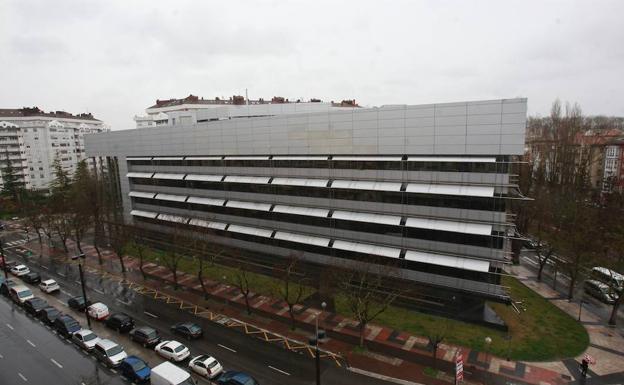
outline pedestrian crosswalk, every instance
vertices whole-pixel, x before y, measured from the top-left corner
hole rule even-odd
[[[8,248],[12,247],[16,247],[24,244],[28,242],[28,240],[26,239],[20,239],[22,240],[18,240],[4,243],[4,246]]]

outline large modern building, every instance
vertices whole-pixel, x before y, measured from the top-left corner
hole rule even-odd
[[[50,183],[55,177],[51,166],[54,160],[58,156],[61,162],[62,167],[72,174],[80,160],[85,159],[84,150],[84,135],[106,131],[103,122],[95,118],[89,113],[74,115],[63,111],[45,112],[36,107],[15,109],[0,109],[0,170],[6,166],[6,154],[8,154],[13,167],[17,170],[21,180],[27,189],[47,189]],[[2,185],[2,178],[0,174],[0,189]]]
[[[171,231],[171,225],[212,232],[214,242],[240,250],[245,257],[264,261],[296,254],[319,272],[334,266],[360,268],[374,264],[399,266],[387,271],[389,284],[399,283],[412,285],[420,303],[428,308],[458,312],[463,318],[482,319],[485,300],[509,302],[509,293],[500,283],[501,267],[510,261],[510,237],[515,233],[513,216],[508,212],[510,199],[519,199],[513,167],[525,147],[526,98],[482,101],[423,105],[397,105],[374,108],[349,108],[307,112],[274,110],[264,116],[253,115],[214,120],[215,110],[196,110],[188,120],[183,118],[189,111],[170,112],[168,125],[86,136],[87,157],[109,157],[118,164],[120,192],[126,220],[156,231]]]

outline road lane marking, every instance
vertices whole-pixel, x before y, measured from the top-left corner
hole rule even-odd
[[[3,359],[4,358],[3,355],[0,354],[0,359]]]
[[[280,373],[285,375],[290,376],[290,373],[284,371],[269,365],[268,366],[269,368]]]
[[[158,318],[158,316],[149,312],[145,311],[144,310],[144,314],[145,314],[149,316],[154,318]]]
[[[55,300],[64,306],[68,306],[67,305],[66,303],[59,299],[54,298],[56,299]]]
[[[26,377],[22,374],[18,372],[18,376],[25,382],[27,382],[28,381]]]
[[[57,366],[62,369],[63,367],[62,365],[52,358],[50,359],[52,363],[53,363]]]
[[[66,275],[62,273],[58,272],[57,271],[57,275],[61,276],[62,277],[66,278]]]
[[[9,329],[14,330],[14,327],[11,325],[7,323],[6,325]]]
[[[221,344],[217,344],[218,346],[222,348],[230,351],[234,353],[238,352],[237,351],[229,347],[225,346]]]
[[[48,270],[50,269],[46,266],[42,265],[41,265],[42,268]]]
[[[69,296],[69,297],[73,297],[74,296],[70,293],[64,290],[61,290],[61,292]]]
[[[127,306],[130,306],[131,304],[131,302],[127,301],[119,300],[121,299],[116,299],[117,302],[124,304]]]
[[[29,344],[33,347],[37,347],[36,346],[34,343],[27,339],[28,340],[26,340],[28,344]]]
[[[102,291],[98,289],[95,288],[92,290],[102,295],[106,294]]]

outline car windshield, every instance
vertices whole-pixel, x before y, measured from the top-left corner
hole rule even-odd
[[[192,379],[194,378],[190,377],[184,381],[179,383],[178,385],[196,385],[196,382]]]
[[[200,330],[200,327],[196,325],[190,325],[189,328],[191,332],[196,332]]]
[[[57,316],[61,313],[56,309],[50,309],[48,310],[47,311],[48,316],[52,317]]]
[[[218,363],[215,359],[215,361],[213,361],[206,366],[208,367],[206,368],[211,369],[218,365]]]
[[[67,322],[66,321],[66,326],[68,330],[71,330],[80,329],[80,326],[78,322],[72,320]]]
[[[145,368],[146,366],[144,362],[139,360],[138,360],[133,364],[132,365],[132,369],[136,372],[137,372]]]
[[[20,298],[24,298],[30,296],[32,296],[32,294],[30,290],[24,290],[20,292],[19,291],[18,295]]]
[[[156,330],[153,330],[145,332],[147,338],[155,338],[159,335],[158,334]]]
[[[107,350],[106,352],[109,357],[116,355],[124,351],[120,345],[117,345]]]
[[[83,336],[83,339],[85,342],[90,341],[97,338],[97,337],[94,333],[90,333]]]
[[[177,353],[178,353],[184,350],[185,348],[185,346],[183,345],[181,345],[177,347],[173,350]]]

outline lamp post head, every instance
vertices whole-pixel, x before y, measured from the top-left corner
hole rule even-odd
[[[486,344],[487,345],[489,346],[491,344],[492,340],[489,336],[484,338],[486,339],[484,340]]]
[[[321,305],[322,309],[324,310],[325,309],[327,305],[326,302],[322,302]]]

